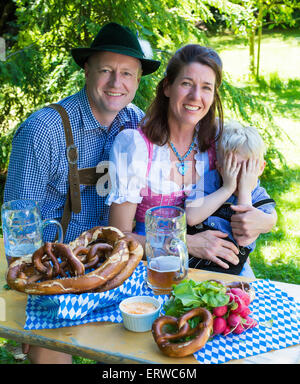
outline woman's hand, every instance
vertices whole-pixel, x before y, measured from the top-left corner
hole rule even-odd
[[[236,246],[230,241],[224,239],[229,236],[225,233],[218,231],[214,231],[209,230],[192,235],[187,235],[187,241],[189,254],[198,258],[209,260],[217,264],[221,267],[227,269],[230,267],[223,261],[228,261],[236,265],[239,261],[239,258],[237,256],[239,252]]]
[[[258,236],[262,233],[266,233],[270,231],[276,223],[277,219],[277,215],[275,210],[270,214],[264,212],[252,206],[246,205],[232,205],[231,208],[238,213],[232,215],[231,220],[231,224],[233,235],[239,246],[246,246],[250,244],[257,239]]]

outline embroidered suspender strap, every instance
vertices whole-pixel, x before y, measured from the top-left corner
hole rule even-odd
[[[52,104],[48,107],[55,109],[61,116],[64,129],[65,133],[66,147],[66,154],[68,162],[69,167],[69,171],[68,178],[69,176],[70,199],[71,199],[70,203],[71,210],[75,213],[79,213],[81,210],[80,189],[80,185],[78,169],[77,165],[78,161],[78,152],[77,148],[74,144],[74,142],[70,123],[68,115],[65,109],[61,105],[57,104]]]
[[[71,217],[71,206],[70,202],[71,202],[70,192],[70,188],[68,188],[67,195],[65,203],[62,217],[61,221],[61,225],[63,229],[64,238],[66,236],[67,230]],[[57,240],[57,235],[56,238],[55,240]]]
[[[70,123],[68,115],[64,108],[58,104],[52,104],[47,106],[56,110],[60,114],[62,121],[65,134],[66,146],[66,154],[68,162],[69,170],[68,176],[69,182],[69,186],[66,200],[61,221],[64,237],[67,231],[68,225],[70,221],[71,216],[71,212],[79,213],[81,210],[80,187],[79,175],[77,166],[78,160],[78,152],[77,148],[74,144],[72,132]]]

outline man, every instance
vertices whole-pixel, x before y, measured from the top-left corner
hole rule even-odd
[[[23,198],[35,200],[39,202],[43,218],[52,218],[61,219],[65,234],[64,242],[68,243],[87,229],[100,225],[107,225],[108,215],[108,208],[104,203],[106,196],[98,196],[95,185],[99,176],[96,167],[102,161],[109,159],[109,152],[114,138],[121,129],[136,129],[144,113],[137,107],[131,103],[138,88],[141,76],[150,74],[159,68],[160,62],[145,58],[136,35],[127,28],[115,23],[109,23],[100,30],[89,48],[76,48],[71,51],[74,60],[85,71],[86,85],[81,91],[58,102],[66,112],[46,107],[32,114],[18,129],[14,137],[4,195],[4,201]],[[30,346],[29,355],[33,363],[71,363],[71,356],[41,348]],[[55,228],[45,229],[44,241],[55,241]],[[64,127],[68,124],[69,119],[71,131]]]
[[[66,216],[64,243],[68,243],[85,230],[97,225],[107,225],[108,210],[104,203],[105,197],[98,196],[95,186],[98,176],[95,168],[102,160],[108,160],[110,148],[115,137],[121,129],[136,128],[144,114],[140,109],[131,103],[138,87],[141,76],[149,74],[158,69],[160,62],[145,58],[137,38],[129,29],[112,22],[103,27],[94,40],[90,48],[77,48],[72,50],[72,55],[77,64],[85,70],[86,86],[78,93],[57,103],[64,108],[69,118],[74,142],[69,145],[66,157],[66,140],[61,116],[56,110],[46,107],[32,114],[18,129],[13,140],[10,160],[4,196],[5,201],[20,198],[32,198],[40,203],[43,218],[62,218],[69,184],[75,183],[75,190],[69,202],[69,211]],[[45,230],[44,238],[52,242],[55,237],[55,227]],[[77,180],[75,166],[81,173],[83,169],[87,169],[91,174],[83,174],[82,182]],[[84,180],[92,174],[92,182]],[[76,176],[69,182],[69,178],[74,172]],[[68,157],[72,164],[69,172]],[[78,152],[78,161],[76,165],[76,152]]]

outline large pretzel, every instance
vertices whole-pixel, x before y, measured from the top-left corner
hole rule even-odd
[[[11,288],[25,293],[43,295],[69,293],[79,293],[93,291],[102,287],[101,292],[122,284],[131,275],[143,256],[143,247],[132,238],[128,238],[118,229],[111,227],[96,227],[85,232],[68,245],[53,243],[47,243],[33,254],[31,262],[25,258],[21,258],[12,263],[9,267],[6,278],[8,284]],[[87,272],[90,268],[94,269]]]
[[[198,307],[187,312],[179,318],[171,316],[161,316],[155,320],[152,326],[152,333],[155,341],[162,352],[166,355],[172,357],[182,357],[190,355],[201,349],[206,343],[212,333],[213,327],[213,318],[211,313],[207,309]],[[189,326],[188,320],[196,316],[200,316],[201,320],[196,327],[192,328]],[[169,333],[164,330],[165,326],[172,326],[177,329],[177,333]],[[189,336],[189,340],[181,340],[184,338]]]

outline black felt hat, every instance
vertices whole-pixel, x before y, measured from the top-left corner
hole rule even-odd
[[[141,61],[142,69],[142,75],[146,75],[152,73],[158,69],[160,65],[160,61],[152,60],[146,58],[143,52],[138,39],[134,33],[127,27],[122,26],[116,23],[109,23],[102,27],[93,41],[90,48],[75,48],[70,51],[76,63],[82,68],[87,59],[91,54],[102,51],[114,52],[136,58]]]

